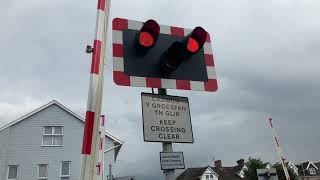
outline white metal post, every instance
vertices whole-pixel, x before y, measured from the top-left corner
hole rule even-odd
[[[165,180],[174,180],[175,178],[175,170],[173,169],[169,169],[171,170],[164,170],[163,172],[165,175]],[[173,147],[171,142],[162,142],[163,150],[163,152],[173,152]],[[163,88],[159,88],[158,90],[158,94],[165,95],[167,95],[167,90]]]

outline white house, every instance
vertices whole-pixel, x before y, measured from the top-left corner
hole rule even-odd
[[[79,180],[82,161],[82,156],[81,152],[84,123],[84,118],[83,118],[58,102],[54,100],[47,104],[0,128],[0,180]],[[106,131],[105,149],[108,151],[105,154],[105,176],[107,176],[109,171],[108,168],[110,164],[114,166],[118,153],[122,146],[123,142]]]
[[[245,160],[241,159],[237,161],[237,165],[235,166],[227,167],[223,167],[221,161],[222,160],[218,160],[214,161],[214,166],[209,166],[192,168],[188,168],[179,175],[177,176],[176,180],[242,180],[243,178],[240,172],[243,171],[244,165],[244,161]]]
[[[298,175],[299,175],[298,171],[298,167],[294,165],[290,160],[287,164],[288,167],[292,168],[295,174]]]
[[[313,163],[312,161],[309,161],[295,165],[298,169],[299,174],[299,178],[297,179],[308,180],[319,180],[320,178],[320,167],[317,166],[320,165],[319,161],[318,163]]]
[[[209,179],[214,180],[218,180],[219,175],[214,171],[213,170],[211,167],[207,167],[206,169],[199,178],[201,180],[207,180]]]

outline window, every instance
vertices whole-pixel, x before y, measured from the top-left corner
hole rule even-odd
[[[209,173],[211,174],[206,174],[206,179],[213,179],[213,174]]]
[[[315,168],[309,168],[309,173],[312,174],[316,174]]]
[[[18,166],[16,165],[9,165],[8,168],[8,180],[16,180],[18,175]]]
[[[61,162],[61,180],[69,180],[70,178],[70,172],[71,162],[69,161],[65,161]]]
[[[62,146],[63,132],[63,127],[59,126],[48,126],[44,127],[42,143],[43,146]]]
[[[47,180],[47,164],[39,164],[38,167],[38,178],[36,179],[41,180]]]

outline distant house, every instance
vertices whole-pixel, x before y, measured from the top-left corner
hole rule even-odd
[[[245,167],[244,161],[245,160],[241,159],[236,162],[239,163],[235,166],[229,167],[223,167],[220,159],[214,162],[214,167],[208,166],[204,167],[192,168],[188,168],[177,177],[176,180],[240,180],[244,178],[243,174],[243,170]]]
[[[295,164],[290,161],[286,163],[287,167],[292,168],[290,169],[294,169],[293,170],[296,175],[299,175],[298,168],[296,165],[293,165]]]
[[[263,164],[263,168],[270,169],[271,169],[273,165],[269,162],[267,162]]]
[[[313,163],[312,161],[308,161],[300,164],[297,164],[296,166],[298,169],[299,175],[299,179],[310,180],[320,180],[320,175],[319,164],[320,162],[316,163]]]
[[[244,159],[241,159],[237,161],[237,165],[235,166],[227,167],[223,167],[220,159],[214,162],[214,166],[213,167],[209,166],[204,167],[190,168],[187,169],[176,178],[176,180],[237,180],[244,179],[244,170],[248,168],[247,167],[244,161]],[[267,168],[268,169],[272,168],[273,164],[269,163],[271,162],[267,162],[263,164],[263,168]],[[294,170],[294,171],[298,171],[298,168],[292,163],[290,162],[286,164]]]
[[[55,100],[51,102],[0,128],[0,180],[79,180],[82,161],[82,156],[81,152],[83,131],[84,127],[84,119]],[[108,168],[109,164],[114,165],[119,151],[123,142],[109,133],[106,133],[106,137],[105,144],[106,148],[105,157],[105,172],[108,172]]]

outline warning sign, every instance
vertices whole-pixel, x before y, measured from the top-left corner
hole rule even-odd
[[[162,170],[173,169],[184,169],[185,167],[184,161],[183,152],[160,152],[160,162],[161,168]]]
[[[142,103],[143,123],[144,137],[144,141],[153,142],[164,142],[187,143],[194,143],[193,136],[190,114],[188,99],[185,97],[162,95],[147,93],[141,93]]]

